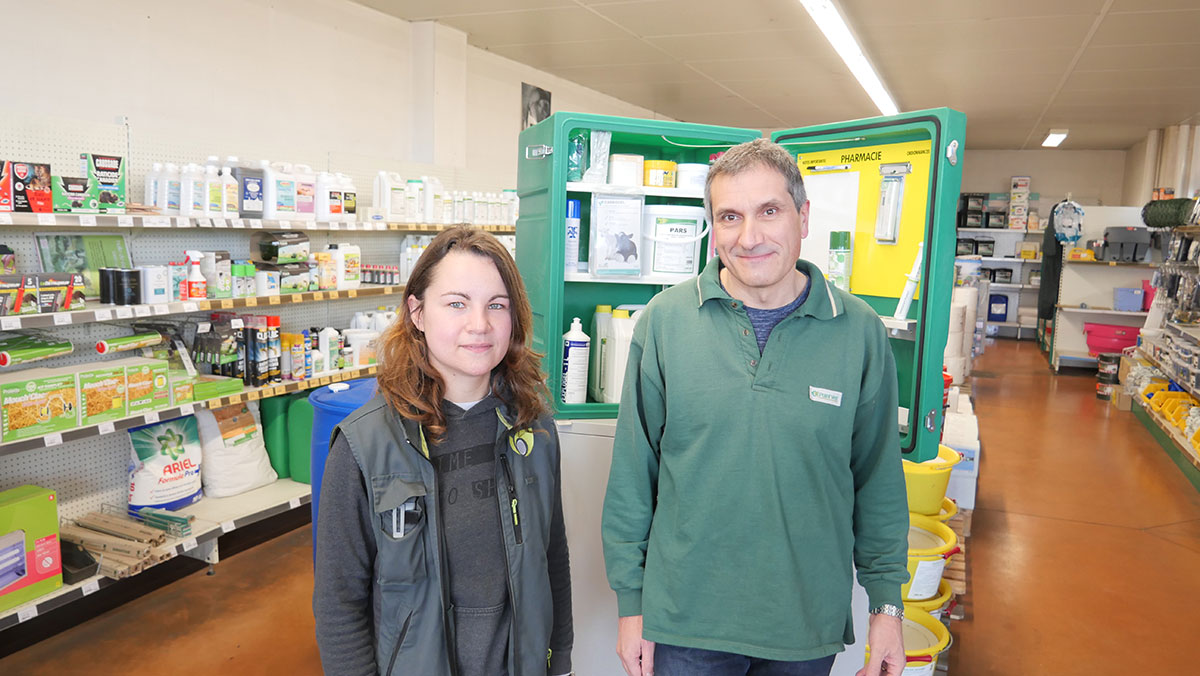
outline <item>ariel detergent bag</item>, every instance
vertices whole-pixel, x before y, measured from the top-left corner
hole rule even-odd
[[[195,416],[186,416],[154,424],[131,429],[132,454],[129,475],[130,482],[129,507],[135,510],[144,507],[152,507],[173,510],[198,502],[202,496],[201,462],[202,450]]]

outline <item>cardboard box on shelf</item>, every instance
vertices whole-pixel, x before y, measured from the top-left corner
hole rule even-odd
[[[89,182],[87,178],[54,176],[53,181],[53,210],[57,213],[68,213],[91,214],[99,213],[99,205],[94,183]]]
[[[0,160],[0,212],[11,212],[13,209],[12,196],[12,186],[11,161]]]
[[[51,170],[50,164],[19,162],[11,162],[13,212],[24,212],[49,213],[53,210]]]
[[[43,313],[79,310],[85,308],[85,281],[82,273],[64,272],[50,272],[46,273],[37,273],[37,285],[38,311]]]
[[[123,157],[118,156],[84,153],[80,155],[81,170],[95,190],[100,213],[121,214],[125,213],[126,201],[126,164]]]
[[[78,373],[79,396],[81,405],[80,424],[84,426],[121,419],[128,415],[128,398],[126,392],[126,375],[124,366],[110,362],[103,362],[86,367]]]
[[[33,275],[15,275],[0,275],[0,316],[24,314],[36,314],[38,310],[37,277]]]
[[[62,432],[77,427],[79,423],[78,393],[75,372],[71,369],[34,368],[0,376],[0,444]]]
[[[165,360],[142,358],[131,358],[118,361],[125,367],[128,402],[128,414],[133,415],[163,408],[169,406],[171,393],[168,384],[168,365]]]
[[[24,605],[62,586],[61,558],[59,538],[59,524],[56,493],[52,490],[32,485],[26,485],[0,492],[0,612]]]

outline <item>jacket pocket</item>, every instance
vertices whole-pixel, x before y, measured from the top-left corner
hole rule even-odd
[[[380,532],[376,569],[381,586],[413,584],[426,578],[426,559],[427,511],[426,507],[427,489],[419,477],[392,474],[371,477],[376,517],[376,527]]]
[[[409,632],[414,613],[410,611],[407,615],[401,627],[398,635],[391,650],[390,658],[385,671],[382,673],[386,676],[390,676],[393,672],[394,666],[408,632]]]

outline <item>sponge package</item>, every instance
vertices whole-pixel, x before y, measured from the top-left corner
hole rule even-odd
[[[196,413],[204,458],[202,477],[205,496],[217,498],[237,495],[274,482],[279,478],[270,463],[259,418],[258,402],[236,404],[212,410],[202,409]]]

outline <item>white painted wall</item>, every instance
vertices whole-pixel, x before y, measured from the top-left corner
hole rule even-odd
[[[1040,194],[1045,205],[1049,206],[1065,197],[1068,192],[1072,193],[1073,199],[1083,205],[1121,205],[1126,161],[1126,151],[1016,150],[969,150],[965,152],[962,192],[1009,192],[1011,176],[1030,176],[1032,192]]]
[[[202,3],[171,3],[137,0],[114,3],[85,3],[51,0],[38,3],[6,3],[0,23],[24,29],[5,31],[6,52],[32,56],[25,71],[38,73],[8,84],[0,93],[0,112],[44,119],[66,126],[75,120],[109,124],[124,115],[130,124],[131,194],[141,195],[141,179],[152,161],[201,162],[210,154],[299,162],[349,173],[357,180],[361,204],[368,205],[374,171],[385,168],[411,175],[438,175],[449,188],[493,190],[516,186],[516,154],[522,80],[551,91],[553,109],[653,118],[655,113],[470,46],[465,46],[465,79],[459,80],[453,63],[438,62],[431,71],[443,85],[460,92],[459,115],[448,115],[440,98],[435,142],[451,151],[431,155],[439,164],[414,162],[414,71],[414,58],[436,58],[414,46],[414,25],[348,0],[212,0]]]
[[[1150,199],[1153,188],[1155,170],[1157,163],[1157,144],[1151,142],[1156,130],[1127,150],[1121,204],[1125,206],[1133,206],[1143,204]]]

